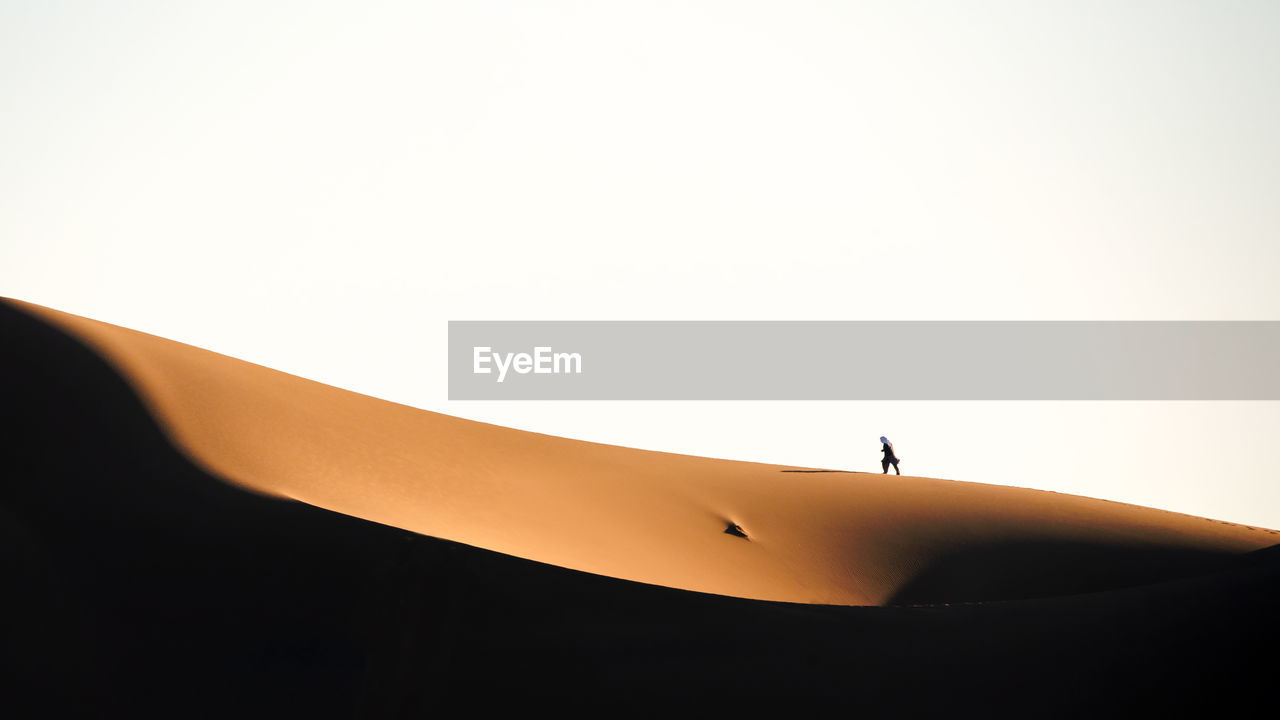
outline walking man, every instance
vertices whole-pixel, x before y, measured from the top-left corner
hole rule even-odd
[[[894,451],[892,443],[885,436],[881,436],[883,458],[881,462],[883,471],[882,474],[887,474],[889,466],[892,465],[896,474],[900,475],[898,464],[899,460]]]

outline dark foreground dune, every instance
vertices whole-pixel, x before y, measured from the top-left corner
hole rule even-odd
[[[743,696],[765,693],[841,698],[841,710],[894,716],[923,711],[980,716],[1121,715],[1237,705],[1270,708],[1280,589],[1280,555],[1271,547],[1249,552],[1187,542],[1128,549],[1117,563],[1115,543],[1065,539],[959,545],[895,585],[885,608],[798,604],[693,592],[581,572],[488,551],[237,487],[209,474],[177,449],[124,377],[80,341],[29,314],[0,303],[0,385],[6,417],[0,514],[4,542],[3,669],[7,703],[35,702],[49,715],[78,708],[100,717],[134,711],[245,717],[422,716],[439,712],[449,698],[494,703],[509,691],[574,695],[701,694],[732,707]],[[1058,594],[1051,574],[1035,574],[1045,563],[1073,569],[1070,594]],[[965,604],[989,596],[1002,593],[1041,597]],[[1037,578],[1030,588],[1006,578],[1030,573]],[[1079,593],[1081,576],[1100,591]],[[1103,577],[1090,577],[1090,565],[1106,568]]]

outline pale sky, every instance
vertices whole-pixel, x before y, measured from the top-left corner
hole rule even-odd
[[[169,337],[349,389],[432,410],[541,432],[654,449],[801,465],[878,470],[878,436],[893,438],[907,473],[1058,490],[1280,529],[1280,406],[1276,403],[752,403],[449,403],[445,386],[446,321],[468,319],[1280,319],[1280,4],[1273,2],[423,2],[0,2],[0,293]]]

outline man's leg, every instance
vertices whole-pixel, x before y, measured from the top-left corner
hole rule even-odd
[[[895,474],[900,475],[900,473],[898,465],[898,460],[897,462],[896,460],[892,462],[895,472]],[[887,474],[887,469],[886,472]]]
[[[882,468],[883,470],[882,474],[887,474],[888,469],[890,462],[888,459],[882,459]]]

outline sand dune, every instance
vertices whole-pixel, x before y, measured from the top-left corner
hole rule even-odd
[[[375,399],[159,337],[9,299],[9,304],[87,344],[111,364],[141,397],[177,447],[210,472],[235,485],[402,529],[557,566],[678,589],[763,600],[842,605],[993,600],[1073,594],[1128,586],[1207,571],[1226,559],[1276,544],[1280,536],[1269,530],[1077,496],[932,478],[839,472],[791,472],[797,468],[687,456],[590,443],[489,425]],[[742,527],[746,539],[724,532],[731,523]]]
[[[869,716],[1122,717],[1271,704],[1280,616],[1280,549],[1270,531],[1070,496],[935,480],[771,467],[614,448],[510,431],[364,398],[164,340],[18,303],[0,303],[0,398],[9,422],[0,437],[0,686],[9,707],[32,707],[40,717],[426,717],[459,703],[542,695],[560,698],[682,696],[715,699],[723,711],[763,694],[813,701],[828,696]],[[732,593],[889,604],[883,607],[790,603],[728,596]],[[745,539],[722,532],[731,520],[748,532]]]

